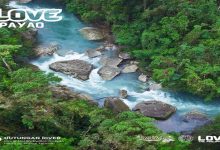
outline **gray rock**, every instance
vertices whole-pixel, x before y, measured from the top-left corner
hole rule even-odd
[[[55,71],[65,73],[63,74],[71,75],[76,78],[82,80],[88,80],[89,78],[89,76],[93,68],[93,66],[87,62],[82,60],[71,60],[69,61],[63,61],[52,63],[50,66],[49,64],[49,68]]]
[[[88,40],[96,41],[99,40],[103,40],[105,38],[103,34],[99,29],[91,27],[87,27],[83,28],[79,30],[82,35]]]
[[[81,93],[77,96],[79,96],[79,99],[83,99],[93,101],[93,99],[90,95],[83,93]]]
[[[105,43],[104,42],[104,46],[103,44],[105,50],[110,51],[117,51],[119,48],[115,45],[111,43],[107,43],[109,42]]]
[[[96,48],[96,52],[97,51],[101,52],[105,50],[105,47],[103,46],[98,46],[100,47]]]
[[[124,60],[126,60],[131,59],[131,58],[129,54],[124,52],[119,53],[119,56],[118,57]]]
[[[164,120],[169,118],[172,114],[176,112],[176,108],[173,106],[160,101],[157,101],[154,100],[150,101],[145,101],[137,104],[133,109],[133,110],[138,112],[144,115],[145,116]]]
[[[47,46],[49,47],[39,46],[33,49],[35,53],[35,54],[38,58],[39,56],[52,55],[56,52],[57,52],[57,51],[59,48],[60,47],[56,44],[50,44],[52,45]]]
[[[134,65],[138,65],[140,63],[137,61],[130,61],[130,64]]]
[[[138,67],[139,66],[132,64],[134,65],[126,65],[122,71],[122,73],[132,73],[137,71]]]
[[[101,58],[99,63],[103,65],[104,66],[108,66],[117,67],[122,61],[122,59],[118,58],[113,58],[103,57]]]
[[[207,115],[204,114],[200,112],[196,111],[194,111],[186,113],[183,117],[183,121],[186,122],[193,122],[197,121],[202,122],[209,122],[210,120]]]
[[[101,79],[107,80],[111,80],[116,77],[116,76],[120,74],[121,70],[118,68],[109,66],[105,66],[101,68],[98,72],[98,74],[103,78]]]
[[[160,90],[162,88],[161,84],[153,83],[154,84],[150,84],[149,89],[152,90]]]
[[[138,78],[139,81],[143,82],[147,82],[149,80],[147,76],[148,75],[141,74]]]
[[[128,106],[120,99],[117,97],[109,97],[105,99],[104,106],[105,107],[111,110],[115,113],[119,113],[124,111],[128,111],[130,110]]]
[[[124,99],[128,97],[128,94],[126,90],[120,90],[119,93],[119,97]]]
[[[88,57],[92,58],[97,57],[103,54],[99,51],[95,50],[87,50],[86,53],[88,56]]]

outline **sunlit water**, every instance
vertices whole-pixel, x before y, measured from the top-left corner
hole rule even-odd
[[[192,123],[185,123],[181,121],[180,116],[189,111],[196,110],[203,112],[210,116],[213,116],[220,113],[220,103],[208,103],[201,99],[197,97],[186,94],[182,94],[178,93],[170,92],[160,90],[156,91],[146,91],[148,84],[144,84],[137,80],[138,73],[122,74],[111,81],[105,81],[101,79],[97,72],[101,66],[98,62],[100,58],[95,58],[91,59],[86,56],[84,52],[89,49],[96,48],[103,43],[89,41],[85,39],[80,35],[79,30],[87,25],[83,23],[76,17],[72,14],[63,11],[62,15],[64,20],[56,23],[45,23],[45,28],[38,31],[38,39],[40,45],[48,45],[52,43],[56,43],[60,45],[60,49],[57,53],[52,56],[42,57],[36,60],[33,60],[31,63],[37,66],[42,70],[48,73],[51,72],[63,79],[62,80],[61,84],[66,85],[71,88],[75,90],[87,93],[91,95],[95,99],[102,105],[103,103],[104,97],[111,96],[118,96],[120,89],[124,89],[128,91],[129,96],[128,99],[122,99],[132,109],[138,102],[150,100],[159,100],[167,103],[177,107],[177,113],[169,119],[165,121],[161,121],[157,122],[157,126],[163,130],[168,132],[173,131],[177,131],[177,132],[190,130],[196,125]],[[90,79],[86,81],[82,81],[63,74],[55,72],[49,69],[49,65],[54,62],[66,60],[72,60],[74,59],[79,59],[84,60],[94,65],[95,68],[90,75]],[[40,1],[35,1],[34,3],[23,5],[18,4],[12,1],[9,5],[10,7],[19,8],[31,9],[54,8],[62,8],[62,6],[53,4],[48,5],[47,3]]]

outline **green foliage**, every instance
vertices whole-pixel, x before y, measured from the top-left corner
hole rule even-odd
[[[10,91],[13,93],[13,97],[14,96],[21,99],[27,99],[38,100],[47,97],[51,96],[50,95],[48,92],[48,87],[49,83],[55,83],[60,81],[60,79],[52,74],[47,74],[47,76],[44,72],[38,71],[33,72],[33,69],[23,68],[9,74],[10,77],[8,82],[10,82],[9,87]]]
[[[156,0],[150,0],[136,1],[132,0],[128,1],[122,0],[90,0],[90,2],[78,0],[66,0],[67,7],[70,11],[80,15],[83,19],[98,22],[102,21],[112,26],[112,30],[118,44],[128,47],[125,50],[129,52],[140,61],[140,65],[143,71],[147,72],[151,71],[153,75],[153,79],[163,84],[165,87],[188,92],[204,97],[209,100],[220,97],[219,91],[220,85],[217,77],[220,76],[220,53],[219,49],[220,37],[220,18],[217,1],[213,0],[208,1],[204,0],[185,1],[169,0],[164,1]],[[93,14],[102,14],[102,16],[95,15]]]
[[[151,136],[168,137],[168,135],[162,132],[156,128],[153,122],[154,120],[133,112],[122,112],[116,116],[111,112],[104,109],[100,109],[95,106],[91,107],[85,102],[81,101],[68,103],[65,102],[62,104],[67,110],[77,112],[80,114],[81,118],[85,118],[87,115],[86,120],[90,123],[86,124],[88,125],[80,123],[81,126],[77,129],[82,131],[80,138],[75,148],[78,149],[104,149],[108,150],[113,149],[122,149],[126,150],[135,149],[145,149],[147,148],[156,149],[165,145],[168,147],[170,146],[164,143],[160,142],[155,143],[147,142],[140,138],[140,136],[146,137]],[[172,147],[177,145],[181,145],[181,142],[176,142]],[[188,144],[183,145],[182,142],[182,148],[187,148]],[[84,129],[81,129],[83,125]]]
[[[25,126],[30,129],[34,129],[39,122],[48,121],[52,120],[53,114],[51,111],[49,106],[52,96],[52,95],[49,89],[49,84],[57,83],[61,80],[52,74],[46,74],[40,71],[34,71],[31,69],[26,68],[22,68],[15,71],[9,72],[8,77],[4,79],[4,83],[5,87],[10,94],[10,99],[8,102],[10,106],[7,111],[2,114],[2,120],[9,120],[4,122],[9,122],[9,124],[12,120],[16,120],[21,126]]]
[[[17,45],[0,45],[0,82],[1,80],[4,84],[5,77],[8,73],[9,72],[13,70],[11,69],[16,69],[17,65],[14,60],[14,56],[15,56],[18,50],[21,46]],[[3,85],[1,82],[0,85],[0,89],[1,89]]]
[[[168,137],[170,136],[164,133],[155,127],[153,122],[154,120],[133,112],[124,112],[117,115],[114,114],[108,110],[94,106],[85,101],[75,100],[58,103],[52,103],[48,101],[29,102],[25,101],[19,101],[15,99],[10,99],[13,103],[10,108],[0,111],[0,119],[5,121],[4,123],[0,121],[1,124],[8,125],[9,128],[13,119],[13,128],[18,125],[19,126],[18,130],[12,132],[11,134],[21,135],[27,132],[33,136],[35,135],[54,136],[59,136],[68,138],[72,138],[71,143],[60,143],[59,148],[71,148],[72,145],[74,149],[84,150],[89,149],[122,149],[126,150],[135,149],[159,149],[164,147],[171,148],[169,147],[187,148],[189,144],[179,142],[178,140],[170,145],[162,142],[147,142],[139,137],[141,136],[145,137],[149,136]],[[11,145],[5,145],[1,147],[7,149],[13,148],[18,150],[32,145],[13,144]],[[36,145],[32,148],[41,149],[48,148],[55,149],[55,143],[54,147],[49,145],[44,146]]]
[[[28,42],[28,40],[23,40],[22,33],[26,31],[27,30],[23,28],[19,29],[16,29],[0,28],[0,90],[6,90],[9,83],[8,76],[9,78],[9,72],[11,72],[17,70],[20,66],[22,61],[23,63],[31,54],[32,56],[33,51],[30,51],[31,47],[33,47],[33,42],[31,41]]]
[[[0,89],[6,96],[3,105],[5,104],[7,109],[0,112],[0,116],[1,120],[4,120],[3,124],[10,125],[12,121],[16,124],[15,127],[20,126],[24,128],[32,129],[36,129],[37,125],[44,121],[50,121],[53,116],[51,112],[48,107],[50,103],[52,98],[51,93],[49,90],[49,85],[56,83],[61,80],[52,74],[46,74],[43,72],[28,68],[21,68],[22,64],[16,60],[20,57],[23,57],[30,53],[25,50],[29,47],[23,43],[21,32],[26,31],[23,29],[14,30],[10,29],[2,28],[0,30],[0,67]]]
[[[0,44],[8,44],[15,45],[20,43],[21,42],[20,35],[17,33],[19,33],[18,31],[20,30],[11,30],[7,28],[0,28]]]

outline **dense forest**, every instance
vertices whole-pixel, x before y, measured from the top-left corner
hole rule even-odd
[[[134,150],[138,149],[149,150],[166,150],[209,149],[218,149],[218,145],[212,144],[202,145],[201,143],[181,141],[177,139],[180,134],[174,133],[170,134],[164,133],[157,128],[153,122],[155,120],[131,111],[124,112],[116,114],[109,110],[99,107],[84,100],[78,99],[60,99],[54,98],[49,86],[58,84],[62,80],[52,74],[46,74],[35,67],[27,63],[29,58],[34,56],[32,49],[35,43],[24,38],[23,33],[28,32],[26,28],[20,29],[16,29],[0,28],[0,136],[17,135],[21,136],[23,135],[36,136],[40,135],[49,136],[59,136],[64,137],[61,143],[45,145],[30,144],[30,145],[15,144],[3,145],[0,142],[0,150],[27,150],[31,149],[36,150],[70,150],[74,149],[85,150]],[[196,0],[192,1],[184,0],[180,1],[176,0],[143,0],[139,1],[131,0],[127,1],[123,0],[66,0],[67,9],[72,12],[78,14],[84,20],[88,22],[104,23],[112,28],[117,44],[126,46],[123,50],[131,53],[136,59],[140,61],[143,71],[152,74],[153,79],[161,83],[166,87],[174,89],[188,92],[202,96],[209,100],[220,96],[220,22],[218,6],[215,0]],[[220,127],[220,117],[217,117],[212,123],[199,129],[192,134],[196,137],[201,133],[203,135],[219,135]],[[170,143],[162,142],[147,142],[139,137],[144,137],[149,136],[174,137],[175,141]]]
[[[20,33],[25,32],[25,29],[19,30],[14,30],[1,27],[0,32],[1,41],[0,39],[0,55],[1,59],[0,64],[0,86],[1,90],[0,95],[1,104],[0,117],[0,136],[15,135],[27,135],[36,136],[40,135],[49,136],[58,136],[65,137],[61,143],[50,145],[28,145],[16,144],[2,145],[0,150],[7,150],[11,149],[15,150],[32,149],[41,150],[52,149],[57,150],[66,149],[64,150],[73,149],[99,149],[101,150],[106,149],[141,149],[148,148],[153,150],[158,149],[170,148],[173,149],[185,149],[189,146],[189,142],[181,142],[177,141],[171,144],[161,142],[159,143],[147,143],[138,136],[156,136],[169,137],[169,135],[164,133],[155,127],[152,119],[133,112],[124,112],[117,115],[110,111],[93,105],[85,101],[76,99],[70,99],[66,100],[53,98],[50,90],[49,85],[58,83],[61,80],[52,74],[46,74],[38,70],[34,67],[26,64],[20,61],[20,57],[24,58],[30,56],[32,42],[30,41],[24,40]],[[177,138],[177,134],[172,136]]]
[[[13,29],[1,28],[0,31],[0,85],[0,100],[1,104],[0,111],[0,136],[18,135],[21,136],[27,135],[36,136],[42,135],[47,136],[59,136],[63,137],[62,142],[57,144],[42,145],[30,144],[32,145],[14,144],[0,145],[0,150],[19,150],[30,149],[43,150],[50,149],[54,150],[91,149],[121,149],[139,149],[148,148],[153,150],[158,149],[170,148],[175,149],[184,149],[189,146],[189,142],[179,142],[178,140],[170,145],[162,142],[158,143],[147,143],[138,136],[156,136],[169,137],[169,135],[164,133],[154,126],[153,119],[131,112],[124,112],[119,114],[115,114],[109,110],[95,106],[83,100],[75,99],[57,99],[53,97],[49,87],[53,84],[59,83],[60,79],[51,74],[46,74],[35,67],[27,64],[27,62],[21,61],[26,59],[33,55],[31,49],[34,43],[26,39],[21,35],[28,29]],[[177,138],[177,134],[173,136]]]
[[[82,0],[66,0],[66,4],[69,11],[79,14],[84,21],[95,23],[104,23],[112,28],[112,32],[115,37],[117,44],[126,46],[124,50],[131,53],[134,57],[140,61],[142,69],[147,73],[152,75],[153,79],[161,83],[164,87],[187,92],[201,96],[209,100],[220,97],[220,44],[220,19],[218,5],[216,0],[195,0],[191,1],[187,0],[168,0],[164,1],[160,0],[103,0],[92,0],[88,1]]]

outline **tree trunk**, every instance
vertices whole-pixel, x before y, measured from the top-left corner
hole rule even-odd
[[[3,57],[1,57],[2,61],[9,71],[11,72],[12,70],[10,66]]]

